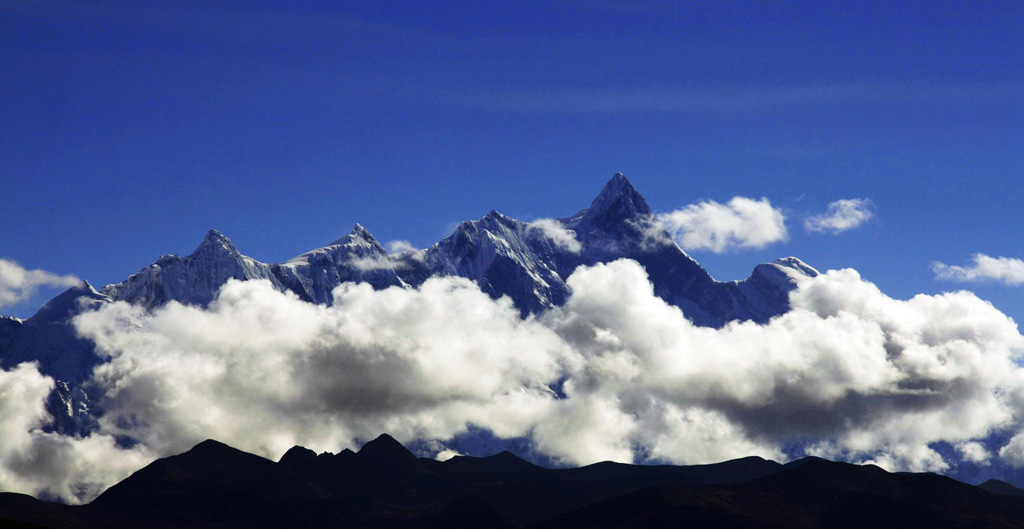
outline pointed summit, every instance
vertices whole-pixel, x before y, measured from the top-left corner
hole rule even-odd
[[[391,436],[385,433],[362,446],[357,455],[362,459],[378,462],[398,462],[415,460],[416,456]]]
[[[366,238],[374,238],[365,227],[358,223],[356,223],[350,233],[352,235],[361,237]]]
[[[621,173],[615,173],[592,203],[590,209],[590,213],[605,212],[612,210],[628,213],[644,215],[650,214],[651,210],[643,196],[638,193],[627,178]]]
[[[373,246],[382,246],[367,229],[360,224],[356,223],[350,233],[343,237],[337,240],[332,242],[329,246],[349,244],[356,242],[363,242],[368,243]]]
[[[189,257],[194,257],[201,254],[220,254],[225,253],[231,255],[239,255],[238,250],[228,238],[215,229],[211,229],[206,235],[204,239],[197,249]]]
[[[478,221],[478,225],[490,228],[503,225],[508,226],[517,222],[513,219],[493,209]]]
[[[633,221],[639,218],[651,216],[652,211],[643,196],[638,193],[626,177],[621,173],[616,173],[608,182],[599,194],[594,200],[589,208],[578,213],[571,221],[571,228],[575,228],[577,223],[581,224],[581,228],[592,226],[604,231],[616,231],[629,221]]]
[[[620,172],[616,172],[607,183],[605,187],[605,191],[611,189],[626,190],[633,191],[634,189],[631,183],[625,175]]]

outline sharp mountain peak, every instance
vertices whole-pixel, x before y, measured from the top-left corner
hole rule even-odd
[[[370,231],[359,223],[356,223],[348,234],[343,237],[332,242],[329,246],[343,245],[351,243],[358,239],[379,247],[380,244]]]
[[[232,255],[238,255],[239,253],[237,249],[230,239],[215,229],[210,229],[207,233],[200,245],[197,248],[189,257],[194,257],[206,253],[226,253]]]

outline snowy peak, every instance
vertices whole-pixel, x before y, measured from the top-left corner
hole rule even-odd
[[[821,273],[816,269],[808,265],[798,258],[790,256],[788,257],[776,259],[772,264],[797,271],[809,277],[816,277]]]
[[[211,229],[207,234],[201,244],[197,248],[189,257],[194,258],[203,255],[222,255],[239,256],[240,254],[231,240],[216,230]]]
[[[565,281],[579,266],[606,263],[622,258],[632,259],[644,267],[658,297],[677,307],[697,325],[717,327],[734,320],[766,321],[789,310],[789,294],[804,278],[817,276],[819,272],[793,256],[758,265],[750,277],[741,281],[719,282],[677,246],[655,220],[650,206],[623,174],[615,173],[588,207],[571,217],[526,223],[492,210],[480,219],[461,223],[453,233],[425,250],[401,252],[392,257],[363,225],[355,224],[350,233],[328,245],[279,264],[266,264],[241,254],[229,238],[212,229],[190,256],[166,255],[120,283],[105,286],[100,293],[85,281],[59,295],[27,321],[0,317],[0,358],[6,366],[25,361],[39,361],[43,372],[67,383],[59,397],[59,407],[51,410],[62,428],[74,428],[79,418],[88,419],[76,403],[88,403],[80,386],[100,359],[91,343],[78,338],[69,320],[75,315],[111,301],[123,301],[150,308],[173,301],[203,307],[212,301],[228,280],[266,280],[277,290],[293,292],[305,301],[328,305],[334,303],[333,290],[343,283],[364,282],[376,289],[419,286],[431,277],[452,276],[470,279],[495,300],[506,295],[525,318],[564,304],[570,293]],[[360,455],[372,458],[375,451],[413,457],[396,440],[384,436],[365,445]]]
[[[787,292],[795,288],[798,280],[808,277],[815,277],[820,274],[817,270],[795,257],[779,258],[770,263],[763,263],[755,267],[751,277],[773,284],[779,290]]]
[[[331,243],[330,246],[360,244],[365,244],[383,249],[383,248],[376,238],[364,227],[357,222],[349,234]]]
[[[107,285],[102,292],[117,301],[126,301],[149,307],[161,305],[172,300],[187,304],[206,305],[213,300],[220,288],[230,279],[244,280],[267,279],[280,289],[279,284],[270,272],[270,266],[259,262],[240,253],[231,241],[217,230],[210,230],[198,248],[190,256],[165,255],[152,264],[118,284]]]
[[[513,219],[507,216],[502,214],[496,210],[492,210],[480,220],[490,220],[494,222],[507,222]]]
[[[586,211],[584,217],[599,226],[610,227],[610,224],[651,215],[652,211],[644,198],[632,185],[622,173],[616,173],[608,182]]]
[[[333,289],[344,282],[367,282],[377,289],[405,285],[395,272],[395,262],[390,259],[386,251],[376,238],[362,225],[356,224],[349,234],[333,242],[328,246],[307,252],[281,264],[271,266],[272,274],[282,287],[295,293],[302,299],[316,303],[333,304]]]

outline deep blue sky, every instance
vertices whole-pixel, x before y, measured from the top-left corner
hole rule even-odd
[[[969,287],[1021,322],[1024,316],[1020,287],[935,281],[931,261],[965,264],[972,253],[1024,258],[1024,2],[907,2],[386,2],[377,0],[330,7],[314,2],[95,2],[3,1],[0,9],[0,258],[102,284],[119,281],[165,253],[189,254],[210,227],[224,231],[245,254],[273,263],[326,244],[362,223],[382,241],[406,239],[423,248],[446,235],[457,221],[479,218],[492,208],[521,219],[566,216],[587,205],[614,171],[624,172],[657,211],[669,211],[705,198],[723,202],[736,195],[768,198],[787,213],[791,238],[760,250],[691,253],[719,279],[741,279],[760,261],[793,254],[821,269],[853,267],[894,297]],[[870,198],[877,216],[862,228],[836,235],[806,234],[801,220],[839,198]],[[3,310],[31,316],[47,295]]]

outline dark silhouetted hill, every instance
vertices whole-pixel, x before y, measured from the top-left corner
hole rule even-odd
[[[933,474],[889,473],[877,467],[853,465],[809,458],[785,465],[753,457],[709,465],[685,466],[639,466],[606,462],[572,469],[544,469],[506,452],[487,457],[456,457],[446,462],[417,458],[391,436],[383,435],[358,450],[317,454],[300,446],[290,450],[276,463],[209,439],[187,452],[155,461],[106,491],[91,504],[80,506],[53,504],[20,494],[0,494],[0,527],[135,528],[195,527],[216,528],[311,527],[435,528],[676,527],[840,528],[867,527],[1024,527],[1024,498],[992,481],[979,488]]]

